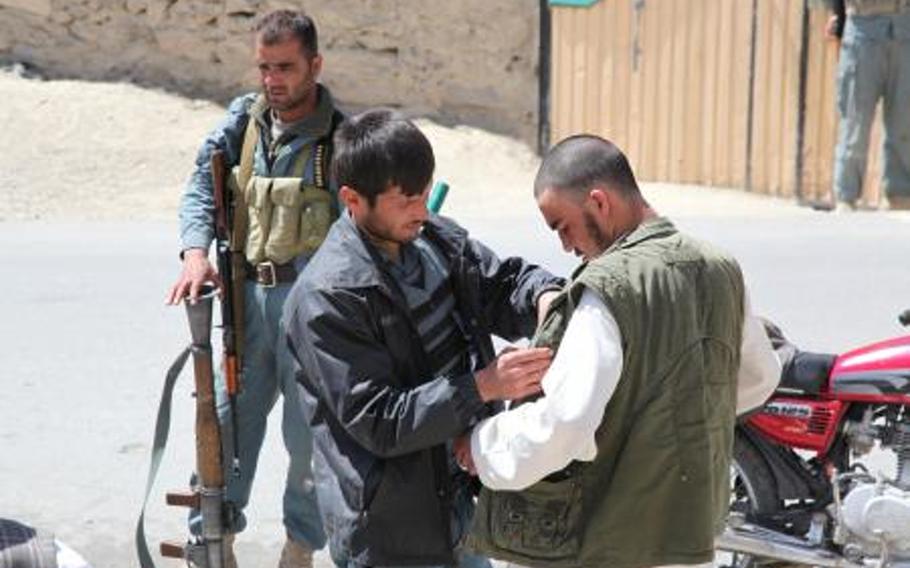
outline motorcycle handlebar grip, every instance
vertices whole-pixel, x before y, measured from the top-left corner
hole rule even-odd
[[[902,312],[898,317],[899,322],[904,326],[910,326],[910,308]]]

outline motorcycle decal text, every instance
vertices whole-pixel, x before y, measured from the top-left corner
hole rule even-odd
[[[763,412],[769,414],[786,417],[806,419],[812,415],[812,406],[793,403],[773,402],[768,404],[763,408]]]

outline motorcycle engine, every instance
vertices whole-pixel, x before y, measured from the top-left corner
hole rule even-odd
[[[856,541],[866,553],[876,555],[881,553],[883,543],[889,554],[901,557],[910,557],[910,493],[902,490],[886,482],[861,483],[848,492],[843,501],[842,508],[844,524]]]

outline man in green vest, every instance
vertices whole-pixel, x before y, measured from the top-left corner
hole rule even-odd
[[[221,278],[207,258],[214,231],[214,193],[210,162],[213,151],[221,150],[232,173],[229,178],[235,205],[230,249],[244,252],[243,279],[235,291],[242,300],[242,336],[240,340],[242,385],[232,421],[226,404],[219,405],[219,416],[236,431],[239,473],[226,475],[228,512],[227,566],[234,566],[233,535],[245,527],[244,509],[248,502],[269,414],[281,394],[283,399],[282,435],[290,460],[283,500],[283,519],[287,535],[279,563],[279,568],[311,568],[313,551],[323,547],[326,539],[319,514],[311,463],[313,437],[300,410],[292,363],[280,330],[281,312],[291,286],[325,236],[338,211],[336,195],[328,177],[332,133],[342,118],[328,89],[318,82],[322,66],[315,23],[308,15],[296,10],[277,10],[260,17],[255,26],[255,59],[262,91],[238,97],[230,105],[223,121],[204,141],[196,159],[196,167],[187,184],[180,211],[183,270],[166,298],[169,304],[195,299],[203,282],[221,283]],[[190,518],[191,530],[197,532],[201,517],[196,513]]]
[[[752,316],[740,268],[731,256],[680,233],[670,221],[657,215],[642,196],[626,157],[610,141],[584,134],[561,141],[546,156],[535,180],[535,198],[547,224],[559,235],[564,248],[584,260],[560,296],[555,299],[533,342],[557,352],[542,382],[543,396],[482,421],[455,445],[456,456],[461,466],[477,473],[486,488],[481,494],[469,545],[491,556],[530,566],[635,568],[674,565],[707,565],[714,559],[714,535],[721,529],[728,503],[734,420],[737,412],[759,406],[775,387],[781,369],[759,322]]]

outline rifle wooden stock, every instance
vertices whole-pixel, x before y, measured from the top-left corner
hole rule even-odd
[[[196,423],[195,427],[196,443],[197,474],[202,487],[223,487],[224,479],[222,462],[220,425],[217,417],[211,344],[204,347],[193,344],[193,355],[196,395]]]
[[[238,363],[238,358],[235,354],[230,356],[226,356],[224,362],[224,370],[226,386],[229,395],[235,395],[238,391],[239,387],[238,372],[239,374]]]

